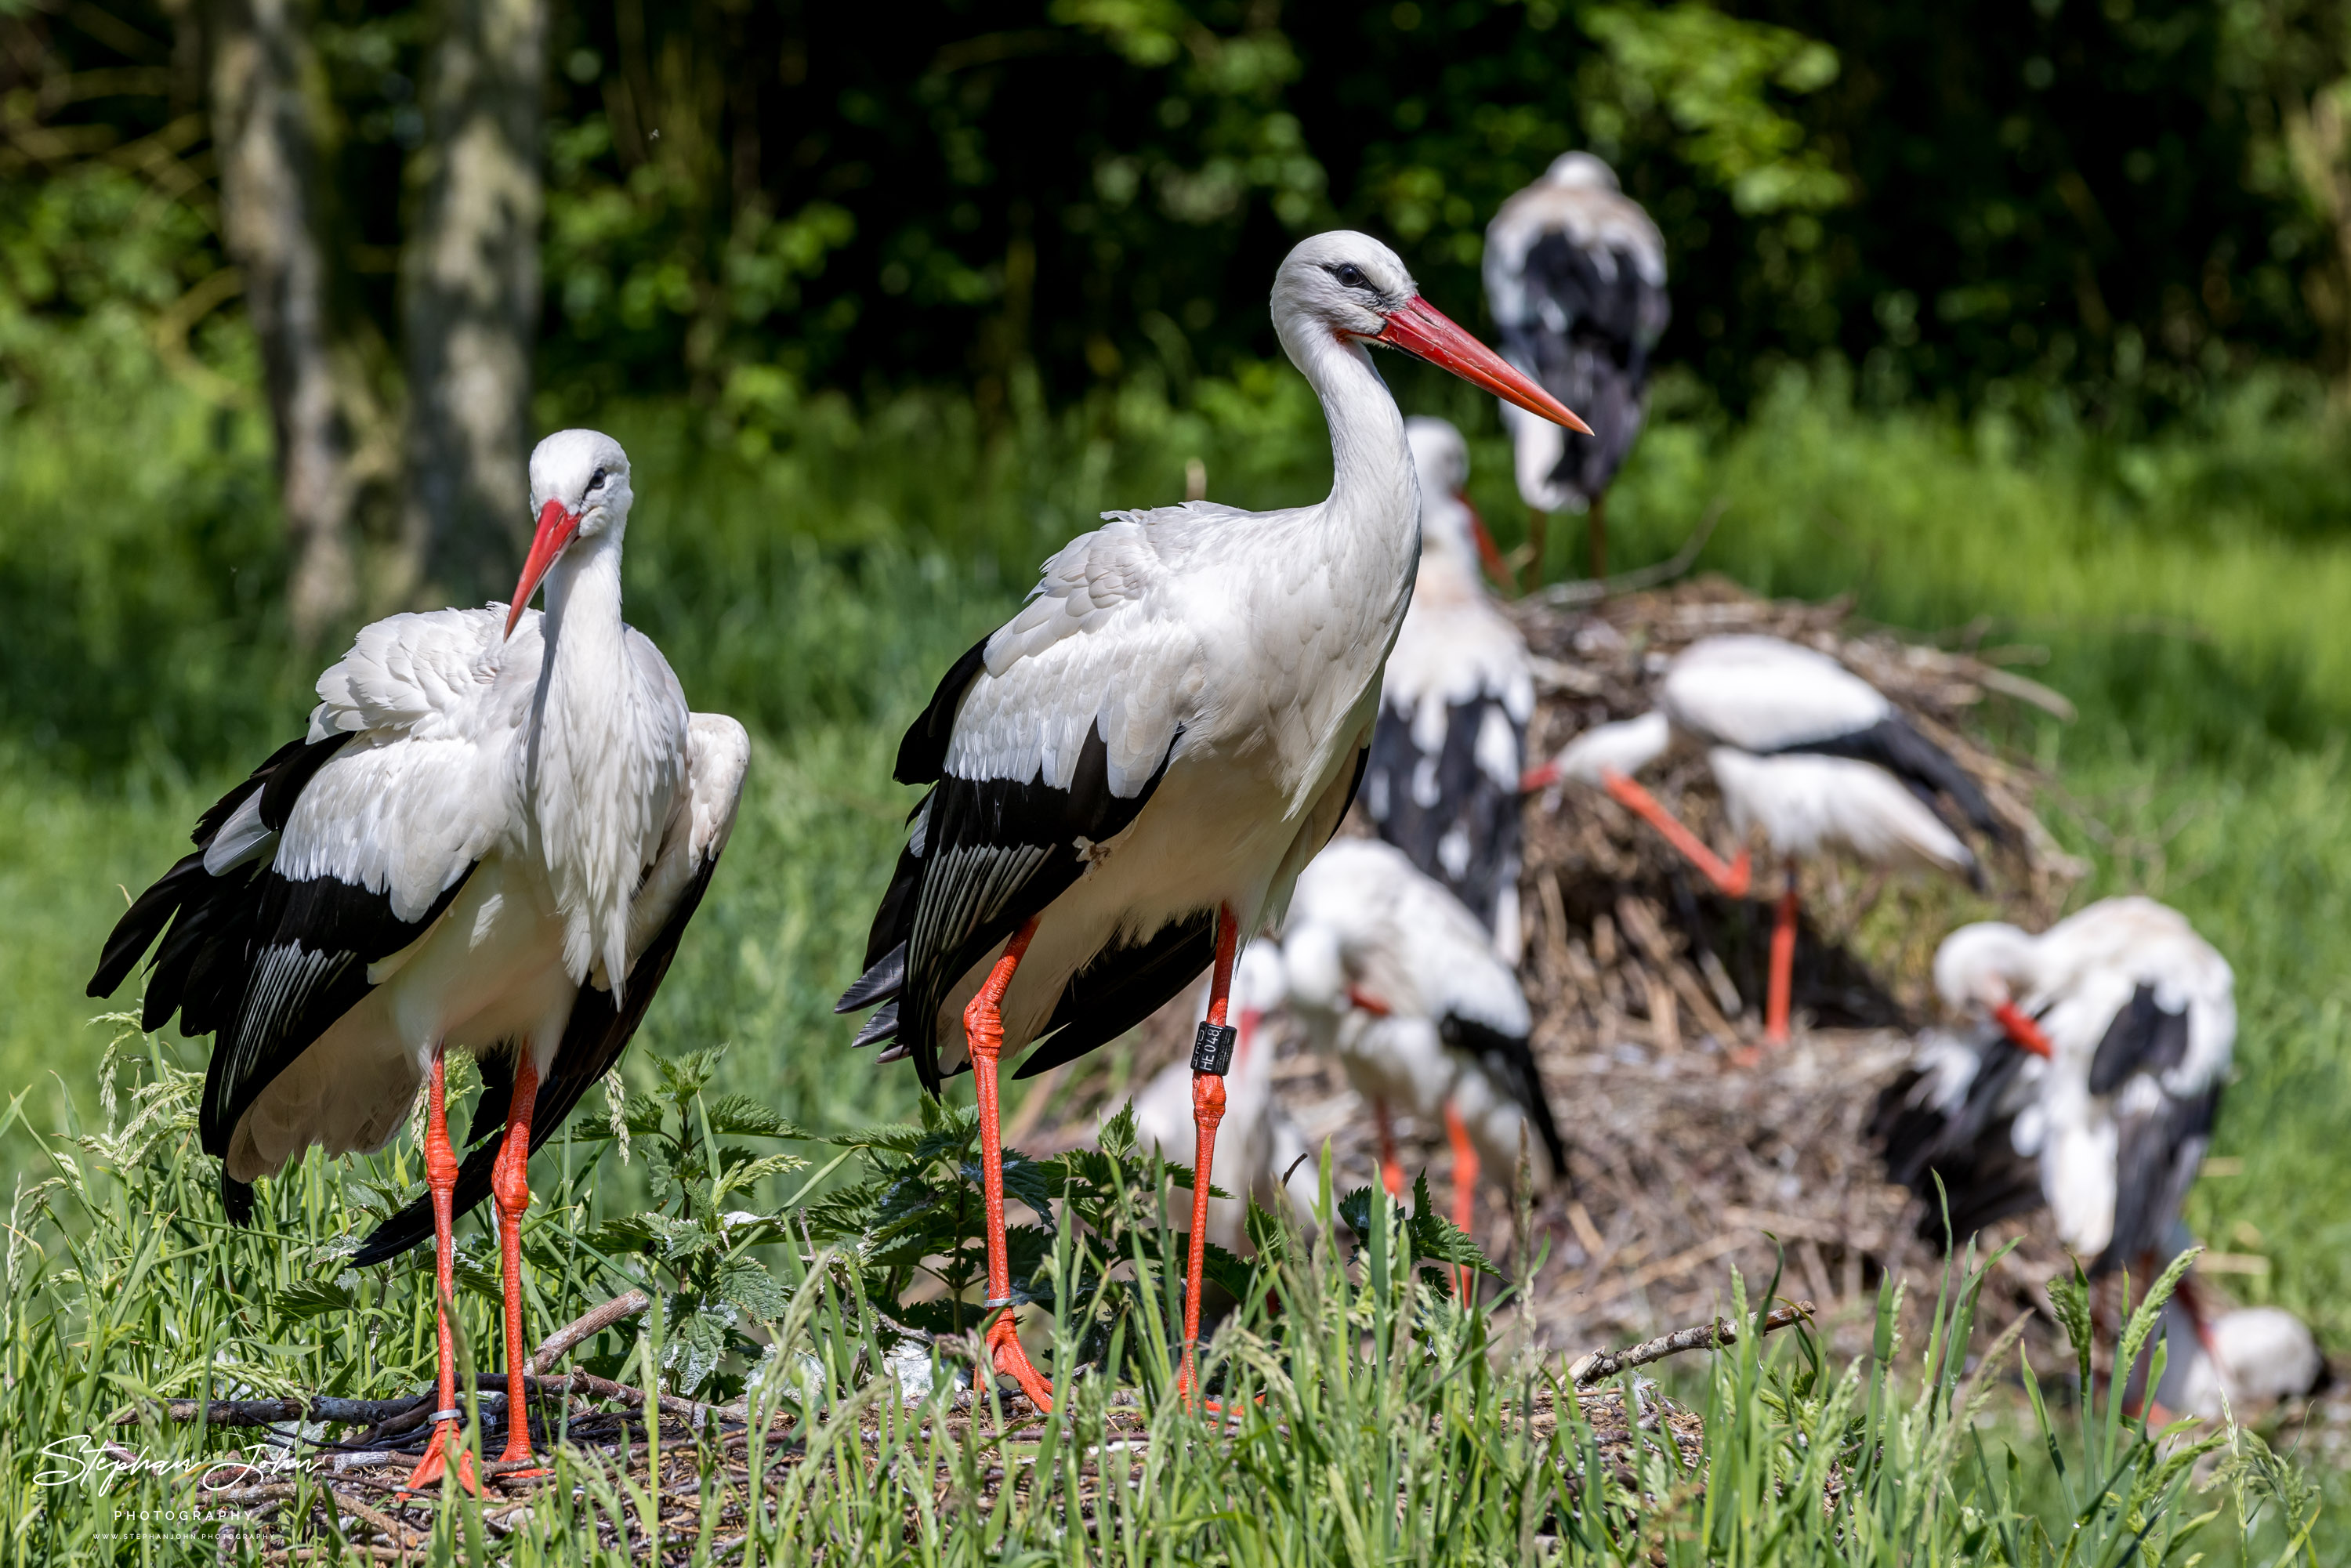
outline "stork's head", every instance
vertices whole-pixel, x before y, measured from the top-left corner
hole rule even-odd
[[[1273,323],[1293,358],[1303,365],[1311,335],[1319,330],[1347,343],[1397,349],[1438,366],[1533,413],[1586,434],[1590,427],[1554,398],[1420,298],[1407,268],[1389,247],[1361,233],[1335,231],[1307,238],[1293,248],[1279,270],[1272,293]]]
[[[2036,1022],[2017,1005],[2017,995],[2032,987],[2037,954],[2033,937],[2020,928],[2004,923],[1984,922],[1962,926],[1945,939],[1937,951],[1933,972],[1938,991],[1946,1006],[1961,1013],[1978,1012],[1998,1022],[2018,1047],[2044,1057],[2053,1054],[2051,1042]]]
[[[1579,189],[1599,189],[1614,192],[1620,190],[1618,178],[1607,162],[1586,152],[1575,151],[1562,154],[1550,165],[1544,176],[1545,183],[1563,188]]]
[[[535,537],[511,602],[507,635],[510,635],[534,592],[553,565],[578,540],[621,537],[632,499],[627,456],[617,442],[601,432],[571,428],[550,434],[538,444],[529,462],[530,503],[537,520]]]

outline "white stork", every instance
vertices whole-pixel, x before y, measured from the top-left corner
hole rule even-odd
[[[1534,699],[1531,662],[1524,637],[1492,601],[1479,574],[1481,558],[1499,568],[1490,538],[1463,492],[1468,474],[1467,448],[1457,428],[1440,419],[1413,418],[1405,424],[1423,493],[1423,549],[1410,607],[1389,658],[1363,789],[1365,808],[1376,831],[1459,898],[1489,928],[1497,951],[1515,965],[1521,939],[1518,896],[1523,742]]]
[[[1523,419],[1507,405],[1501,414],[1513,440],[1518,488],[1531,513],[1531,551],[1540,573],[1544,516],[1558,509],[1589,510],[1592,577],[1606,575],[1604,506],[1607,488],[1638,435],[1645,413],[1650,356],[1669,320],[1664,243],[1650,215],[1623,193],[1609,165],[1589,153],[1573,151],[1557,158],[1541,178],[1507,200],[1489,226],[1483,265],[1486,293],[1506,358],[1564,402],[1590,413],[1593,433],[1581,437]]]
[[[1743,897],[1750,882],[1746,851],[1726,865],[1632,777],[1678,749],[1703,749],[1733,831],[1743,838],[1756,829],[1788,868],[1772,940],[1766,1015],[1767,1039],[1786,1040],[1798,910],[1794,862],[1838,846],[1881,865],[1940,870],[1980,881],[1977,859],[1943,812],[1943,796],[1977,829],[1997,837],[2000,828],[1980,788],[1949,755],[1917,731],[1881,693],[1827,655],[1778,638],[1726,634],[1693,643],[1668,664],[1659,685],[1657,707],[1647,715],[1588,730],[1525,781],[1533,789],[1562,778],[1601,788],[1656,827],[1728,896]]]
[[[1291,1007],[1317,1047],[1337,1057],[1351,1083],[1372,1105],[1380,1138],[1383,1181],[1392,1195],[1402,1196],[1403,1179],[1392,1130],[1391,1109],[1399,1104],[1425,1124],[1443,1122],[1452,1145],[1456,1222],[1468,1229],[1480,1168],[1515,1171],[1522,1129],[1530,1128],[1544,1152],[1535,1177],[1541,1186],[1566,1177],[1565,1149],[1529,1043],[1532,1019],[1515,971],[1497,956],[1471,912],[1390,844],[1352,837],[1334,841],[1301,874],[1282,937]]]
[[[894,774],[900,782],[930,786],[872,929],[866,972],[839,1002],[843,1011],[883,1002],[858,1041],[896,1040],[888,1056],[912,1055],[927,1091],[968,1062],[978,1101],[992,1309],[1013,1301],[1003,1234],[997,1060],[1037,1041],[1021,1075],[1071,1059],[1139,1022],[1214,962],[1210,1010],[1193,1054],[1196,1155],[1182,1387],[1191,1391],[1207,1191],[1233,1032],[1226,1020],[1236,943],[1285,908],[1295,875],[1329,838],[1353,799],[1376,714],[1380,671],[1405,612],[1419,549],[1420,495],[1399,413],[1366,349],[1400,348],[1563,423],[1576,416],[1422,300],[1396,255],[1369,236],[1339,231],[1301,241],[1279,268],[1270,305],[1277,336],[1320,398],[1332,436],[1333,490],[1322,504],[1259,515],[1207,502],[1117,514],[1052,557],[1025,609],[956,662],[904,740]],[[1005,1312],[988,1325],[990,1355],[1042,1409],[1051,1399]]]
[[[1892,1176],[1935,1205],[1936,1175],[1949,1193],[1955,1238],[2045,1201],[2059,1239],[2100,1277],[2126,1267],[2146,1281],[2187,1241],[2179,1215],[2208,1146],[2237,1028],[2231,967],[2175,909],[2137,895],[2096,902],[2036,936],[2004,923],[1974,923],[1952,933],[1937,951],[1935,982],[1945,1005],[1988,1023],[1973,1051],[1934,1043],[1882,1100],[1876,1124]],[[1923,1221],[1928,1239],[1944,1239],[1938,1207]],[[2191,1288],[2183,1281],[2182,1302],[2198,1320]]]
[[[232,1220],[249,1218],[254,1181],[276,1175],[316,1144],[331,1155],[382,1148],[429,1083],[424,1155],[429,1192],[378,1228],[353,1260],[379,1262],[434,1236],[440,1298],[438,1401],[432,1440],[409,1486],[435,1485],[453,1459],[467,1490],[479,1490],[472,1458],[460,1448],[449,1321],[454,1218],[495,1194],[503,1264],[509,1391],[507,1462],[529,1462],[519,1248],[528,1157],[616,1061],[641,1022],[729,835],[749,751],[747,732],[730,717],[689,713],[679,683],[656,647],[622,621],[622,546],[632,495],[626,455],[608,435],[574,429],[548,436],[529,462],[538,530],[511,605],[397,615],[371,624],[319,679],[308,736],[279,750],[199,820],[192,852],[137,900],[109,938],[89,994],[110,995],[159,936],[142,1019],[153,1030],[177,1011],[184,1034],[217,1033],[200,1110],[203,1148],[222,1159],[223,1202]],[[444,1054],[453,1047],[481,1057],[486,1103],[508,1094],[503,1137],[457,1162],[445,1124]],[[545,615],[524,608],[543,578]],[[475,1144],[496,1125],[477,1116]]]
[[[1273,1056],[1263,1039],[1264,1020],[1286,1001],[1286,973],[1278,944],[1260,936],[1244,947],[1236,965],[1228,1000],[1238,1032],[1231,1070],[1226,1078],[1226,1113],[1217,1136],[1224,1186],[1236,1196],[1212,1201],[1208,1218],[1208,1239],[1232,1250],[1242,1243],[1247,1204],[1252,1200],[1270,1211],[1286,1206],[1301,1221],[1311,1212],[1318,1175],[1299,1166],[1308,1148],[1303,1135],[1273,1092]],[[1155,1075],[1134,1099],[1138,1145],[1180,1159],[1193,1152],[1186,1145],[1195,1135],[1189,1062],[1177,1061]],[[1202,987],[1199,1011],[1204,1021],[1207,998]]]

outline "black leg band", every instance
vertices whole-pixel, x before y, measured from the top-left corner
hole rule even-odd
[[[1199,1025],[1191,1059],[1191,1068],[1196,1072],[1207,1072],[1221,1077],[1229,1071],[1237,1040],[1237,1031],[1231,1025],[1217,1025],[1205,1020]]]

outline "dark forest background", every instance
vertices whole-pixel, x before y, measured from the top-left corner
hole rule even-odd
[[[1279,371],[1263,302],[1276,260],[1304,232],[1352,224],[1394,242],[1435,301],[1477,328],[1483,226],[1499,203],[1569,147],[1606,156],[1667,237],[1674,298],[1657,413],[1737,430],[1792,372],[1856,407],[2127,444],[2226,414],[2241,426],[2334,407],[2351,364],[2351,6],[2275,0],[1964,0],[1926,7],[1814,0],[1717,5],[1441,0],[1322,7],[1264,0],[972,0],[932,5],[807,5],[751,0],[0,0],[0,453],[10,515],[0,529],[5,727],[68,758],[212,757],[298,693],[319,652],[365,615],[503,592],[520,552],[522,459],[538,431],[591,419],[663,435],[664,472],[703,477],[720,461],[766,473],[767,533],[819,532],[833,557],[916,530],[962,560],[992,550],[1009,581],[1098,505],[1148,496],[1103,464],[1150,465],[1185,417],[1221,433],[1214,493],[1235,499],[1288,495],[1320,442]],[[2325,478],[2272,507],[2283,528],[2331,527],[2340,487]],[[2161,488],[2161,464],[2126,453],[2101,460],[2130,505]],[[2274,465],[2251,460],[2225,486],[2274,486]],[[890,488],[907,465],[927,469],[928,491]]]

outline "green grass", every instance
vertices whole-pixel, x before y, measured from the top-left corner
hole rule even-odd
[[[2032,1436],[1988,1438],[1977,1427],[2011,1363],[2013,1335],[1980,1341],[1974,1318],[1984,1271],[1970,1254],[1943,1278],[1922,1340],[1902,1344],[1896,1286],[1885,1286],[1871,1351],[1840,1368],[1799,1328],[1763,1344],[1751,1333],[1678,1380],[1708,1437],[1694,1462],[1664,1441],[1631,1457],[1628,1487],[1550,1361],[1512,1347],[1487,1310],[1463,1311],[1404,1241],[1417,1229],[1380,1194],[1364,1192],[1343,1247],[1326,1162],[1312,1248],[1286,1232],[1202,1365],[1238,1417],[1212,1434],[1170,1394],[1172,1356],[1138,1235],[1139,1310],[1118,1318],[1102,1362],[1141,1374],[1139,1404],[1101,1376],[1071,1378],[1083,1327],[1103,1298],[1060,1297],[1047,1369],[1067,1395],[1049,1419],[1008,1430],[999,1408],[955,1420],[943,1375],[929,1400],[901,1401],[855,1251],[768,1246],[771,1283],[747,1294],[767,1347],[744,1364],[758,1437],[739,1458],[717,1444],[664,1437],[670,1458],[558,1448],[554,1479],[518,1519],[444,1492],[425,1524],[428,1562],[622,1563],[653,1505],[649,1469],[703,1521],[693,1561],[908,1563],[1510,1563],[1797,1565],[2183,1564],[2215,1548],[2250,1562],[2317,1562],[2294,1549],[2312,1516],[2311,1490],[2247,1433],[2156,1445],[2103,1396],[2075,1417],[2034,1401]],[[249,1452],[249,1434],[171,1423],[151,1403],[217,1381],[241,1393],[379,1397],[410,1391],[432,1367],[432,1292],[423,1270],[340,1270],[340,1239],[382,1209],[354,1169],[315,1163],[265,1189],[251,1228],[215,1218],[209,1164],[192,1151],[197,1073],[135,1030],[121,1036],[103,1119],[47,1145],[49,1177],[10,1205],[0,1344],[0,1562],[253,1562],[283,1541],[185,1521],[194,1471]],[[552,1322],[654,1272],[602,1260],[604,1197],[567,1141],[523,1234],[535,1311]],[[645,1389],[695,1325],[672,1312],[582,1346],[577,1359]],[[490,1258],[467,1247],[456,1297],[460,1350],[475,1365],[496,1352]],[[312,1548],[331,1554],[358,1523],[316,1509],[317,1477],[281,1471]],[[98,1433],[162,1466],[91,1484],[75,1475]],[[2207,1507],[2189,1468],[2216,1449],[2235,1504]],[[1053,1247],[1058,1277],[1084,1278],[1067,1206]],[[2087,1368],[2087,1312],[2080,1291],[2058,1291]],[[1165,1193],[1125,1197],[1128,1223],[1159,1224]],[[724,1107],[672,1080],[695,1121],[723,1124]],[[2151,1326],[2167,1280],[2123,1334],[2126,1358]],[[399,1187],[407,1154],[397,1150],[366,1173]],[[1549,1433],[1524,1421],[1540,1398],[1559,1413]],[[1749,1322],[1743,1282],[1732,1279],[1726,1310]],[[1629,1373],[1613,1392],[1656,1410]]]
[[[2329,1345],[2351,1343],[2351,1071],[2344,977],[2351,973],[2351,828],[2343,819],[2351,694],[2351,476],[2333,417],[2289,387],[2250,386],[2192,428],[2129,447],[2065,431],[2022,443],[2009,423],[1855,412],[1832,375],[1794,380],[1735,428],[1668,394],[1612,507],[1619,561],[1665,556],[1719,497],[1726,511],[1703,563],[1772,593],[1856,593],[1863,613],[1927,633],[2001,648],[2081,704],[2079,722],[2020,730],[2015,738],[2063,769],[2064,795],[2046,803],[2063,838],[2095,866],[2083,896],[2143,889],[2181,905],[2238,967],[2240,1077],[2222,1110],[2216,1152],[2242,1159],[2242,1175],[2200,1183],[2189,1216],[2213,1247],[2269,1257],[2272,1272],[2231,1286],[2308,1315]],[[1207,462],[1214,496],[1257,506],[1309,497],[1328,482],[1328,455],[1312,405],[1286,369],[1199,388],[1181,411],[1141,387],[1052,416],[1030,409],[988,433],[953,398],[909,398],[859,419],[836,402],[738,413],[723,430],[676,409],[627,406],[601,415],[635,455],[643,501],[629,540],[630,614],[669,652],[695,706],[743,716],[757,745],[738,835],[628,1068],[634,1085],[653,1082],[646,1056],[730,1042],[718,1083],[820,1129],[908,1113],[913,1079],[850,1055],[830,1002],[851,977],[909,797],[886,779],[898,731],[947,660],[1018,601],[1041,556],[1105,507],[1176,499],[1187,457]],[[196,810],[302,720],[317,657],[287,649],[275,612],[266,460],[251,417],[164,391],[88,422],[30,413],[0,428],[0,1088],[26,1090],[21,1122],[0,1136],[0,1175],[44,1167],[29,1132],[91,1119],[105,1039],[80,988],[120,902],[175,858]],[[1454,414],[1476,433],[1474,496],[1508,544],[1519,526],[1488,408],[1409,370],[1395,379],[1407,402]],[[309,1355],[315,1326],[277,1324],[290,1354]],[[1575,528],[1557,528],[1553,574],[1581,554]],[[632,1193],[642,1167],[604,1176],[615,1195]]]

